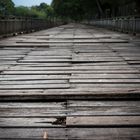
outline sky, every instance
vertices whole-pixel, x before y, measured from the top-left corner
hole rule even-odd
[[[52,0],[11,0],[14,2],[15,6],[22,6],[20,5],[25,6],[29,6],[29,7],[34,5],[38,5],[43,2],[48,3],[46,4],[50,4]]]

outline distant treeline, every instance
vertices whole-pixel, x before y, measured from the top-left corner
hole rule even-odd
[[[97,18],[108,18],[113,17],[124,16],[139,15],[140,13],[140,0],[53,0],[52,5],[52,6],[54,9],[55,13],[63,18],[68,18],[76,20],[86,19]]]
[[[51,5],[45,4],[47,3],[42,3],[38,6],[26,7],[22,6],[18,7],[15,7],[14,2],[13,4],[12,0],[0,0],[0,16],[10,16],[27,17],[38,18],[47,19],[54,18],[58,18],[66,20],[74,20],[79,21],[84,19],[103,18],[108,18],[112,17],[125,16],[140,15],[140,0],[92,0],[53,0]]]
[[[20,17],[29,17],[34,18],[47,19],[53,17],[54,17],[54,13],[53,8],[49,5],[45,3],[42,3],[38,6],[27,7],[23,6],[15,7],[15,4],[11,1],[13,0],[0,0],[0,16],[3,17],[15,17],[13,16]]]

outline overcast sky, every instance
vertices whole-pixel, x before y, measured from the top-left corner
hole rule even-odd
[[[27,6],[38,5],[43,2],[48,3],[46,4],[50,4],[52,0],[12,0],[15,4],[15,6],[22,6],[20,5],[25,6]]]

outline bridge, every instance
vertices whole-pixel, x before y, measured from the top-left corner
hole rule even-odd
[[[19,36],[1,39],[0,44],[0,128],[0,140],[24,139],[31,140],[98,140],[140,140],[140,80],[140,45],[139,36],[133,36],[130,34],[125,34],[82,24],[77,24],[73,23],[52,28],[28,34],[24,34]]]

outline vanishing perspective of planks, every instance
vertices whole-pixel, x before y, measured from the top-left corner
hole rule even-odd
[[[140,140],[140,54],[140,44],[139,37],[133,37],[129,35],[122,34],[90,26],[79,24],[69,24],[58,27],[38,32],[0,40],[0,125],[0,140],[24,140],[41,140],[45,139],[52,140],[133,140]]]

